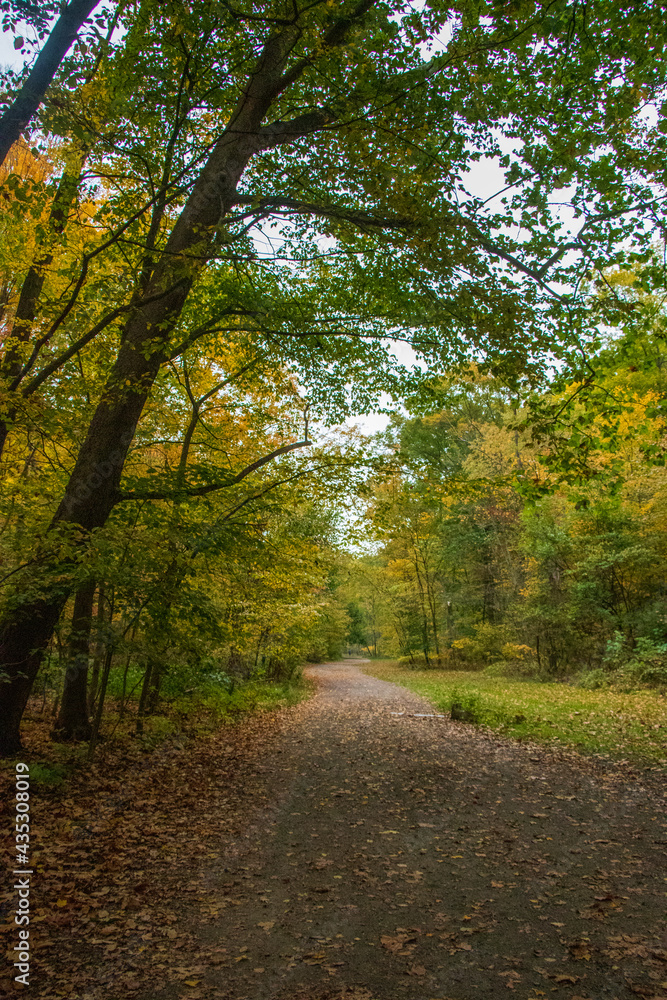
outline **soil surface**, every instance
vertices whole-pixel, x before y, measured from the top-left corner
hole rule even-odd
[[[64,791],[31,791],[31,862],[34,866],[30,993],[43,1000],[446,1000],[507,997],[566,1000],[622,1000],[667,997],[665,921],[665,790],[656,774],[548,748],[524,745],[439,717],[427,702],[395,685],[366,676],[360,660],[310,667],[316,695],[295,707],[252,716],[203,740],[166,742],[150,753],[140,745],[106,742],[95,765],[78,770]],[[4,905],[9,955],[16,935],[11,889]],[[10,961],[0,979],[0,996],[17,996]]]
[[[225,864],[207,872],[208,888],[219,909],[197,928],[198,944],[210,957],[186,987],[151,990],[144,1000],[198,995],[219,1000],[286,1000],[345,997],[363,1000],[466,1000],[491,997],[648,998],[667,996],[665,921],[665,865],[664,790],[651,778],[580,757],[515,743],[447,719],[418,716],[434,711],[428,703],[396,686],[364,675],[357,661],[310,667],[319,691],[313,699],[286,714],[282,730],[262,762],[265,797],[245,840],[230,856],[219,844]]]

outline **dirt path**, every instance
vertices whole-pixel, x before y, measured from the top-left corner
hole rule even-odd
[[[628,782],[621,772],[578,758],[514,744],[448,720],[415,717],[409,713],[433,711],[427,703],[396,686],[365,676],[354,661],[310,668],[319,689],[315,697],[291,713],[261,766],[266,798],[245,840],[231,855],[220,842],[222,868],[201,867],[213,906],[195,934],[210,960],[183,986],[155,990],[144,998],[200,996],[217,1000],[285,1000],[348,997],[371,1000],[510,997],[602,998],[667,997],[664,906],[666,840],[663,790]]]

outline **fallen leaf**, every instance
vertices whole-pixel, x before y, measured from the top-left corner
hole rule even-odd
[[[570,953],[574,959],[590,961],[591,956],[589,947],[587,942],[575,942],[569,946]]]

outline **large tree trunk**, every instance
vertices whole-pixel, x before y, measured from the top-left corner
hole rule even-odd
[[[20,722],[45,649],[51,637],[66,599],[65,595],[61,598],[53,598],[49,601],[42,600],[23,607],[9,617],[0,634],[0,648],[1,654],[0,667],[5,673],[0,689],[0,753],[4,756],[19,752],[22,747],[20,736]]]
[[[93,603],[95,590],[95,581],[89,581],[78,590],[75,598],[71,629],[67,647],[67,665],[59,714],[51,734],[53,738],[62,741],[74,741],[90,739],[91,727],[88,715],[87,698],[87,683],[90,635],[92,624]]]
[[[299,36],[299,28],[292,24],[268,40],[229,124],[213,149],[173,229],[162,256],[126,324],[119,353],[87,433],[65,493],[50,528],[76,527],[83,541],[89,532],[104,525],[119,497],[119,486],[124,463],[149,391],[168,352],[169,339],[193,283],[207,262],[220,223],[233,205],[239,181],[253,154],[279,141],[288,141],[322,126],[328,119],[317,112],[298,127],[277,123],[265,135],[260,126],[273,101],[284,88],[282,74],[289,55]],[[43,598],[16,605],[0,625],[0,671],[4,674],[0,687],[0,746],[13,751],[20,747],[20,720],[44,650],[72,588],[67,578],[74,568],[55,555],[52,561],[45,559],[39,572],[52,574],[57,582]]]
[[[126,337],[89,429],[63,498],[50,527],[81,525],[85,534],[105,523],[118,498],[118,487],[127,452],[148,393],[159,368],[160,358],[155,352],[146,358],[141,349],[150,335],[154,336],[156,317],[152,324],[139,309],[126,328]],[[72,588],[66,577],[75,567],[59,560],[44,561],[40,570],[59,579],[40,601],[20,603],[5,617],[0,633],[0,667],[5,675],[0,686],[0,746],[5,752],[20,748],[19,723],[43,653]],[[174,295],[166,295],[162,301],[172,303],[172,310],[162,312],[162,320],[174,322]],[[182,285],[176,300],[178,312],[182,307],[186,292]]]

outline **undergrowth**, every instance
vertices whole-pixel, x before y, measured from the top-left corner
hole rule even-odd
[[[660,765],[667,765],[667,698],[658,692],[647,690],[628,692],[608,690],[590,690],[561,683],[547,683],[490,676],[482,672],[409,669],[388,661],[365,664],[364,670],[370,675],[399,684],[429,699],[440,712],[450,714],[454,704],[454,716],[465,722],[484,726],[520,741],[554,742],[586,752],[615,758],[641,760]]]
[[[111,674],[97,757],[111,747],[134,747],[148,752],[170,743],[180,746],[185,742],[204,738],[226,725],[232,725],[247,716],[296,704],[308,696],[311,687],[299,674],[289,681],[273,682],[259,679],[225,685],[216,681],[203,683],[199,688],[182,690],[178,695],[161,699],[158,711],[144,715],[142,731],[137,733],[138,697],[136,693],[121,704],[122,680]],[[50,734],[53,724],[53,706],[35,697],[30,703],[24,719],[24,758],[30,761],[30,780],[44,792],[57,792],[73,773],[88,766],[88,743],[62,743],[51,740]]]

